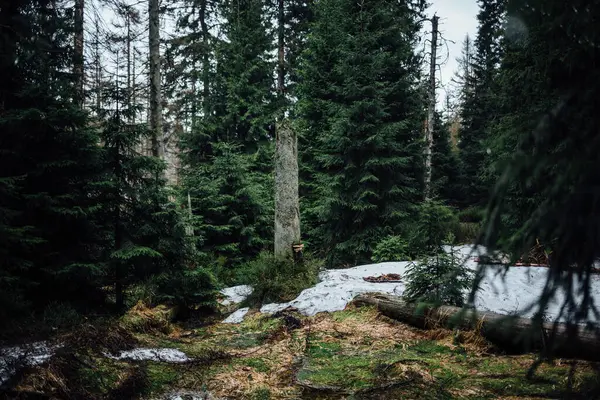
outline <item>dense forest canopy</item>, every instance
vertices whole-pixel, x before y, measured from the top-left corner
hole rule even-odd
[[[539,304],[540,314],[558,288],[580,285],[581,297],[568,297],[563,313],[578,322],[597,312],[589,295],[590,275],[600,252],[598,223],[599,147],[598,106],[600,1],[479,0],[477,37],[465,39],[451,103],[441,106],[431,96],[441,83],[429,74],[444,57],[428,57],[444,46],[441,34],[431,43],[432,19],[424,0],[313,0],[154,0],[131,2],[124,0],[0,0],[0,319],[7,321],[44,313],[49,306],[59,304],[83,314],[126,309],[140,299],[202,310],[212,307],[218,287],[266,280],[275,236],[281,234],[274,223],[277,213],[299,218],[288,238],[300,235],[306,257],[324,260],[329,268],[434,255],[442,244],[479,242],[520,260],[539,244],[549,256],[550,274]],[[277,196],[275,161],[282,129],[297,146],[291,165],[298,170],[296,196]],[[277,273],[306,274],[294,268],[282,267]]]

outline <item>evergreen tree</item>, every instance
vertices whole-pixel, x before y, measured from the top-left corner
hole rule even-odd
[[[98,261],[102,253],[96,242],[93,215],[98,203],[92,186],[97,179],[100,165],[98,139],[94,131],[87,128],[87,115],[73,100],[78,98],[77,77],[67,72],[73,70],[72,44],[75,27],[71,11],[59,4],[24,0],[0,2],[0,72],[4,77],[0,93],[0,178],[1,204],[0,230],[4,236],[2,247],[9,257],[3,261],[2,284],[9,283],[9,293],[19,293],[34,306],[40,307],[52,300],[76,300],[83,304],[99,293],[94,284],[99,274]],[[20,301],[18,296],[4,300]]]
[[[451,205],[455,205],[460,199],[460,189],[459,178],[460,180],[459,160],[457,152],[452,147],[449,126],[450,122],[442,120],[438,112],[435,117],[436,120],[435,125],[432,159],[432,187],[434,195],[440,199]]]
[[[478,32],[475,41],[475,53],[471,70],[464,78],[462,94],[464,98],[461,113],[461,125],[459,146],[461,163],[462,185],[461,193],[463,193],[462,206],[484,205],[487,201],[488,191],[483,177],[487,151],[486,141],[488,124],[496,114],[495,94],[497,72],[501,59],[501,51],[500,38],[504,13],[504,0],[479,0],[480,10],[477,17],[479,22]],[[464,62],[468,62],[468,54],[464,54],[467,58]]]
[[[265,11],[267,3],[262,0],[232,0],[220,3],[216,9],[222,17],[221,28],[225,36],[222,40],[211,40],[210,58],[214,60],[214,70],[209,70],[210,75],[204,76],[203,107],[201,117],[194,117],[193,129],[184,137],[186,186],[192,195],[192,207],[200,221],[195,232],[203,238],[203,251],[222,256],[221,263],[229,271],[235,265],[255,255],[272,241],[273,192],[272,171],[273,146],[269,143],[273,138],[276,103],[273,73],[276,64],[271,61],[269,52],[274,49],[273,35]]]
[[[422,97],[418,92],[419,66],[414,50],[419,29],[417,21],[423,5],[399,4],[375,0],[358,4],[339,0],[326,0],[315,3],[315,23],[307,44],[299,92],[303,117],[305,121],[305,141],[310,140],[311,146],[309,160],[314,162],[318,174],[314,179],[315,211],[319,226],[313,226],[312,241],[322,243],[322,248],[329,252],[331,264],[368,261],[374,245],[386,234],[395,231],[412,211],[422,192],[420,129],[422,121]]]
[[[227,38],[218,45],[218,60],[221,64],[220,73],[224,80],[226,92],[226,111],[217,123],[220,129],[218,140],[242,143],[244,151],[251,152],[256,151],[260,142],[273,138],[275,102],[273,72],[275,68],[274,62],[270,61],[268,53],[274,49],[274,42],[269,23],[264,14],[265,4],[264,0],[229,0],[222,3],[221,12],[225,20],[222,29]]]
[[[273,204],[266,199],[273,199],[273,194],[265,191],[270,187],[265,180],[272,181],[272,175],[267,175],[260,171],[252,171],[252,165],[258,164],[254,156],[243,154],[235,145],[220,143],[213,146],[213,159],[195,168],[187,175],[189,191],[192,197],[193,208],[199,210],[199,222],[197,226],[197,233],[201,238],[201,252],[217,259],[219,269],[218,274],[221,279],[230,283],[234,277],[234,267],[254,257],[272,241],[272,226]]]
[[[600,2],[518,1],[508,0],[507,7],[508,19],[504,41],[507,51],[501,70],[503,117],[494,128],[499,138],[496,148],[499,160],[505,161],[492,201],[484,242],[491,247],[501,246],[515,257],[527,252],[538,240],[551,251],[550,268],[545,288],[537,305],[537,318],[542,318],[544,310],[558,290],[579,294],[566,297],[560,316],[575,323],[599,314],[589,294],[593,262],[598,259],[598,173],[598,109],[596,100],[599,90],[599,70],[589,66],[598,65],[597,44],[600,38],[594,22],[600,11]]]

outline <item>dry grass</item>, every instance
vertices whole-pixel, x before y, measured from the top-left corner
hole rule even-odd
[[[207,390],[216,398],[251,399],[345,398],[353,394],[359,398],[399,399],[484,398],[563,398],[572,362],[558,360],[541,366],[537,375],[547,380],[527,381],[524,375],[534,359],[533,355],[509,356],[491,354],[493,349],[477,330],[467,331],[440,329],[421,330],[392,320],[379,314],[375,308],[349,306],[346,310],[334,313],[322,313],[313,317],[304,317],[292,312],[283,313],[279,318],[253,313],[240,325],[219,324],[184,330],[175,326],[168,335],[156,328],[133,336],[122,323],[98,327],[85,325],[68,337],[68,351],[59,353],[46,365],[25,370],[16,387],[22,391],[52,393],[59,398],[82,398],[89,399],[134,398],[143,388],[146,398],[172,389]],[[135,363],[111,360],[97,356],[103,351],[118,351],[135,345],[178,348],[198,360],[185,366],[163,363]],[[590,394],[595,384],[595,366],[581,362],[571,379],[574,390]],[[146,317],[156,312],[140,306],[132,314]],[[318,387],[341,390],[326,393]],[[287,316],[295,323],[290,325],[285,321]],[[311,386],[318,388],[313,392],[307,392]]]
[[[127,312],[122,318],[121,323],[129,331],[137,333],[157,333],[168,334],[172,332],[173,328],[171,322],[175,313],[174,309],[163,305],[152,308],[150,308],[141,301],[137,301],[139,302]]]

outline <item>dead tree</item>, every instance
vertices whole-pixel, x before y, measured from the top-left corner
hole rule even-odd
[[[286,117],[285,79],[286,75],[285,64],[284,0],[278,0],[278,93],[281,110],[276,130],[275,171],[275,205],[274,252],[277,257],[295,257],[296,253],[301,251],[300,240],[300,225],[299,204],[298,181],[299,181],[297,136]]]
[[[152,155],[155,157],[164,158],[163,134],[162,121],[161,79],[160,50],[160,25],[159,0],[149,0],[149,63],[150,85],[150,128],[152,135]]]
[[[558,323],[544,323],[530,319],[503,315],[491,312],[480,312],[470,309],[465,309],[451,306],[427,307],[403,301],[401,297],[384,294],[363,294],[354,299],[354,304],[361,306],[367,305],[377,307],[382,314],[402,322],[421,328],[447,327],[473,330],[477,330],[488,340],[503,349],[514,352],[527,352],[541,350],[548,354],[560,357],[571,358],[593,361],[600,361],[600,338],[597,332],[583,329],[582,327]]]
[[[432,19],[432,32],[431,43],[430,66],[429,84],[428,91],[428,110],[427,121],[425,127],[425,196],[425,200],[429,200],[431,195],[432,162],[433,142],[433,137],[435,118],[436,94],[436,78],[435,78],[437,59],[437,42],[439,17],[434,15]]]

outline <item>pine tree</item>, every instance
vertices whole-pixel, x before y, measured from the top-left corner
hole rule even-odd
[[[309,158],[315,161],[317,172],[314,189],[315,205],[319,226],[313,226],[312,241],[321,243],[331,256],[330,263],[368,261],[375,243],[387,233],[398,229],[401,223],[412,211],[422,192],[422,152],[420,144],[423,100],[418,91],[419,65],[414,52],[419,25],[416,21],[422,8],[373,0],[358,4],[339,0],[326,0],[315,4],[315,22],[312,33],[308,41],[299,93],[302,111],[312,148]]]

